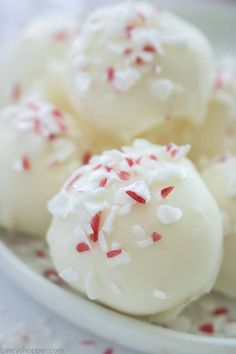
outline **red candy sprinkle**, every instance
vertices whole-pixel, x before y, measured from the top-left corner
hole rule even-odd
[[[46,258],[46,253],[42,250],[36,250],[35,252],[35,256],[39,258]]]
[[[28,171],[31,169],[31,164],[29,158],[27,156],[23,156],[22,160],[22,164],[23,170]]]
[[[112,258],[116,256],[117,256],[122,253],[122,249],[118,249],[116,250],[112,250],[107,252],[106,254],[107,258]]]
[[[161,194],[162,198],[166,198],[172,191],[174,188],[174,186],[170,186],[165,188],[164,187],[161,191]]]
[[[229,311],[228,310],[227,308],[223,307],[218,307],[220,308],[216,308],[213,312],[213,314],[214,316],[227,315]]]
[[[64,42],[68,40],[69,36],[69,35],[68,33],[64,31],[61,31],[55,34],[55,39],[60,42]]]
[[[46,269],[43,273],[43,276],[51,281],[56,284],[60,286],[66,286],[66,283],[60,278],[58,274],[54,269],[50,268]]]
[[[105,354],[113,354],[114,352],[112,348],[108,348],[102,353]]]
[[[99,183],[99,187],[105,187],[105,186],[107,183],[108,179],[106,178],[102,179]]]
[[[89,245],[87,243],[83,242],[82,242],[78,244],[77,244],[76,248],[77,252],[81,253],[84,252],[89,251],[90,249]]]
[[[101,212],[98,213],[92,218],[91,223],[91,227],[93,231],[94,232],[90,235],[90,239],[94,242],[97,242],[98,241],[98,237],[99,229],[101,218]]]
[[[153,154],[151,154],[150,157],[151,160],[157,161],[158,159],[156,158],[158,157]]]
[[[109,81],[113,81],[115,77],[115,72],[114,68],[110,67],[109,69],[108,67],[107,74],[107,80]]]
[[[125,32],[128,38],[130,38],[131,34],[132,30],[133,32],[134,26],[132,24],[128,24],[125,28]]]
[[[137,56],[139,57],[136,57],[135,61],[136,65],[143,65],[144,61],[141,57]]]
[[[103,165],[100,164],[96,165],[93,169],[93,171],[100,169],[102,166]]]
[[[112,167],[106,166],[105,167],[106,171],[109,172],[112,170]]]
[[[93,155],[89,152],[85,152],[83,156],[82,157],[82,164],[86,165],[87,164],[88,164],[92,156]]]
[[[161,240],[161,235],[159,233],[155,232],[153,232],[151,236],[151,237],[153,241],[153,242],[157,242]]]
[[[125,158],[125,159],[127,162],[130,168],[131,167],[134,165],[134,161],[130,158]]]
[[[14,101],[18,101],[20,98],[22,94],[22,87],[19,83],[15,83],[12,88],[11,95],[11,99]]]
[[[155,53],[156,51],[155,47],[151,45],[148,44],[143,47],[143,51],[151,53]]]
[[[143,204],[147,203],[146,202],[146,200],[135,192],[133,191],[131,191],[127,190],[129,191],[124,192],[128,195],[138,203]]]
[[[199,329],[200,331],[208,334],[213,334],[214,332],[214,327],[212,323],[205,323],[201,325],[200,324]]]
[[[129,179],[130,176],[128,172],[124,171],[120,171],[118,174],[119,178],[124,181],[130,180]]]
[[[127,56],[132,54],[133,50],[132,48],[126,48],[124,51],[124,55],[128,55]]]
[[[97,343],[95,341],[91,340],[84,340],[80,342],[81,345],[86,346],[93,346]]]

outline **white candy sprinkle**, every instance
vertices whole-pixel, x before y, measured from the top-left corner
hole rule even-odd
[[[148,247],[152,245],[154,244],[152,243],[154,243],[152,238],[149,237],[149,238],[142,240],[137,241],[137,243],[138,247],[143,248]]]
[[[122,215],[126,215],[130,213],[132,208],[131,209],[131,205],[125,205],[121,207],[119,211],[119,214]]]
[[[135,85],[140,78],[141,76],[139,72],[135,69],[131,68],[129,68],[122,70],[118,70],[115,72],[114,87],[119,91],[126,91],[128,90]]]
[[[158,289],[154,289],[153,292],[153,296],[161,300],[166,300],[170,299],[170,296],[169,296],[164,292]]]
[[[72,268],[70,267],[65,269],[59,274],[61,278],[65,281],[69,283],[74,283],[78,281],[78,277],[79,279],[77,272]]]
[[[146,236],[145,230],[139,225],[135,225],[132,227],[132,231],[136,238],[140,240],[143,240]]]
[[[108,266],[112,268],[123,264],[127,264],[127,263],[131,262],[131,260],[130,255],[126,252],[123,251],[123,252],[114,257],[108,258],[106,259]]]
[[[100,231],[98,235],[98,243],[102,251],[105,252],[109,249],[108,248],[107,242],[105,237],[104,232]]]
[[[90,246],[91,249],[91,245],[87,236],[84,230],[79,226],[77,226],[74,230],[74,232],[73,233],[75,242],[79,243],[84,242]]]
[[[19,159],[19,160],[14,161],[13,165],[13,169],[18,172],[22,172],[24,169],[22,160]]]
[[[48,204],[48,209],[51,214],[55,216],[64,217],[67,209],[70,202],[70,197],[66,191],[63,190],[53,198]]]
[[[159,80],[155,80],[151,81],[150,86],[150,90],[151,94],[157,98],[161,101],[165,101],[169,99],[172,94],[174,90],[174,86],[172,82],[170,80],[160,79]]]
[[[165,225],[171,224],[177,221],[181,218],[183,214],[181,210],[178,208],[173,207],[169,205],[162,205],[158,207],[157,215],[161,223]]]
[[[89,272],[86,277],[85,284],[86,293],[88,297],[90,300],[94,300],[98,299],[98,289],[96,280],[96,276],[94,272]]]
[[[92,81],[92,79],[90,75],[85,71],[80,71],[80,72],[77,76],[75,84],[76,88],[77,89],[79,93],[83,93],[87,92],[90,88]]]
[[[113,205],[115,206],[112,206],[108,215],[102,227],[102,229],[103,231],[108,233],[112,232],[114,223],[120,207],[117,205]]]

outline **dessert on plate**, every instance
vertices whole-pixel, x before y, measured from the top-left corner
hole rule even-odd
[[[176,316],[185,306],[214,289],[227,295],[236,296],[235,243],[235,200],[236,160],[235,155],[236,111],[236,66],[234,58],[225,58],[215,64],[210,42],[201,31],[189,23],[152,3],[133,1],[106,6],[95,10],[79,21],[59,15],[48,15],[34,21],[4,46],[0,66],[0,166],[0,226],[8,230],[35,236],[46,237],[53,262],[62,279],[88,298],[127,314],[136,315],[153,315],[161,319],[171,314]]]
[[[105,151],[102,155],[93,157],[88,164],[78,169],[66,182],[59,193],[49,204],[49,209],[54,217],[47,237],[52,258],[57,270],[62,278],[91,299],[96,300],[117,310],[134,315],[149,315],[181,307],[211,290],[217,276],[222,254],[222,224],[218,208],[215,202],[192,163],[185,156],[190,146],[178,147],[174,145],[157,146],[143,140],[136,140],[133,145],[116,150]]]
[[[45,237],[46,232],[50,222],[50,216],[47,210],[47,202],[58,190],[67,176],[82,163],[83,157],[87,147],[84,138],[76,127],[75,120],[54,106],[42,99],[33,97],[27,97],[17,104],[6,107],[0,111],[0,164],[1,168],[0,181],[0,225],[12,231],[16,231],[35,236]]]

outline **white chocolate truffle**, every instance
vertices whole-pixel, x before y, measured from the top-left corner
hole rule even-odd
[[[65,65],[67,53],[73,37],[77,37],[78,24],[71,19],[58,15],[48,15],[34,20],[11,41],[5,44],[2,53],[0,68],[0,88],[1,92],[0,101],[0,107],[10,104],[15,103],[30,92],[34,91],[55,104],[61,108],[66,108],[70,105],[68,96],[65,87]]]
[[[219,206],[221,210],[224,224],[224,232],[225,236],[224,245],[224,256],[223,261],[217,282],[216,281],[215,289],[231,297],[236,297],[236,157],[232,156],[215,162],[203,171],[203,177]]]
[[[191,144],[191,148],[189,156],[196,164],[202,167],[208,164],[212,157],[230,152],[236,154],[236,59],[232,57],[225,57],[216,64],[214,84],[212,90],[208,106],[206,118],[202,124],[198,126],[194,125],[189,122],[179,121],[174,120],[171,116],[166,117],[166,121],[153,128],[151,131],[146,132],[141,136],[155,143],[162,144],[166,144],[170,142],[177,144]]]
[[[215,80],[211,98],[209,102],[207,115],[205,121],[202,126],[196,127],[185,127],[184,129],[189,131],[189,136],[192,136],[189,142],[192,146],[190,157],[197,163],[208,159],[208,160],[217,155],[227,152],[236,153],[236,58],[230,57],[225,57],[216,65],[215,74]]]
[[[51,218],[47,210],[47,202],[59,189],[62,183],[65,181],[75,168],[80,166],[80,160],[85,150],[84,142],[77,129],[71,117],[66,116],[58,109],[44,101],[38,99],[28,98],[16,105],[3,109],[0,113],[0,164],[1,168],[0,181],[0,225],[6,229],[24,233],[34,236],[45,236]]]
[[[49,204],[49,208],[54,218],[47,237],[53,262],[62,278],[90,298],[122,312],[138,315],[146,315],[169,311],[188,303],[211,289],[217,275],[221,259],[222,245],[222,223],[217,205],[191,162],[184,157],[189,147],[187,146],[178,147],[174,145],[157,146],[143,140],[136,140],[133,146],[104,152],[101,156],[94,156],[89,164],[77,170],[66,183],[59,194]]]
[[[139,2],[128,2],[102,8],[92,13],[82,27],[80,38],[73,44],[69,64],[71,93],[82,117],[86,118],[93,126],[109,136],[117,137],[126,142],[143,132],[151,129],[170,115],[175,119],[184,119],[199,123],[203,120],[212,82],[212,62],[211,51],[208,41],[202,33],[191,25],[166,11],[158,9],[155,5]]]

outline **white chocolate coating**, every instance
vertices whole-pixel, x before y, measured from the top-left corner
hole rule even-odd
[[[236,157],[232,156],[215,162],[203,171],[203,177],[219,206],[221,210],[224,223],[224,232],[225,236],[224,245],[224,256],[223,261],[217,282],[216,281],[215,289],[231,297],[236,297]]]
[[[80,166],[82,156],[85,151],[85,144],[75,124],[71,118],[53,106],[42,100],[33,98],[28,98],[18,104],[4,109],[0,113],[0,164],[1,168],[0,181],[0,225],[6,229],[24,233],[34,236],[44,237],[50,222],[50,215],[47,210],[47,202],[59,189],[61,185],[76,167]]]
[[[89,16],[82,28],[80,37],[73,45],[69,64],[70,68],[70,78],[71,94],[81,116],[88,120],[95,128],[110,137],[119,137],[121,141],[129,142],[134,137],[164,121],[168,115],[176,119],[186,119],[200,124],[204,116],[212,82],[212,62],[210,45],[204,35],[193,26],[175,16],[148,3],[128,2],[102,8],[97,10]]]
[[[189,156],[196,164],[202,167],[208,163],[211,158],[217,155],[222,155],[229,152],[236,153],[236,59],[232,57],[225,57],[216,64],[214,84],[212,90],[210,99],[208,103],[207,115],[203,123],[198,126],[194,125],[189,122],[177,121],[170,117],[163,123],[158,125],[150,131],[144,133],[142,136],[150,140],[155,143],[162,144],[166,144],[170,142],[177,144],[191,144],[191,148]]]
[[[53,262],[62,278],[91,299],[96,300],[115,309],[129,314],[144,315],[173,311],[211,290],[219,269],[222,250],[222,223],[217,205],[191,162],[184,157],[189,148],[186,146],[178,147],[174,145],[162,146],[153,145],[143,140],[136,140],[132,146],[116,150],[106,151],[102,155],[93,157],[89,164],[77,170],[64,186],[61,191],[49,204],[49,209],[54,216],[47,238]]]
[[[71,105],[65,87],[65,64],[67,53],[73,37],[78,37],[78,24],[71,19],[58,15],[47,15],[34,20],[28,26],[18,33],[14,39],[5,45],[1,54],[0,71],[0,88],[1,92],[0,103],[0,107],[18,102],[23,97],[33,91],[55,104],[62,109],[69,109]]]
[[[190,142],[192,146],[190,156],[194,162],[198,163],[205,160],[210,159],[215,156],[229,152],[236,153],[236,58],[230,57],[225,57],[216,65],[215,74],[215,81],[211,98],[209,102],[208,111],[205,121],[201,127],[190,127],[185,129],[189,129],[189,136],[193,135]]]

